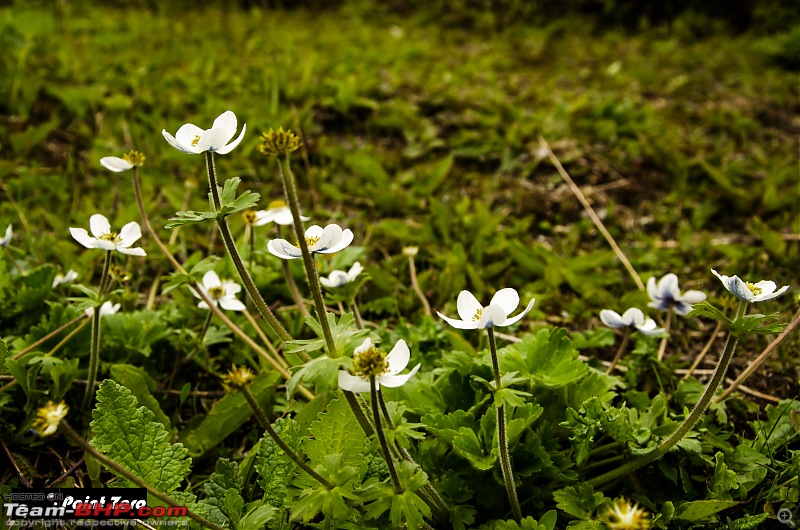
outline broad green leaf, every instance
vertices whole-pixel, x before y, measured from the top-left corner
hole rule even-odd
[[[556,502],[559,509],[579,519],[589,519],[593,517],[597,508],[611,501],[600,492],[595,493],[592,486],[584,483],[575,487],[569,486],[557,491],[553,492],[553,498]]]
[[[493,467],[497,457],[491,450],[488,454],[486,450],[482,445],[476,433],[470,428],[462,427],[454,437],[452,442],[454,450],[461,456],[467,459],[474,468],[485,472]]]
[[[696,523],[702,521],[707,520],[715,514],[721,511],[740,504],[736,501],[716,500],[699,500],[682,503],[676,507],[674,518],[689,522]]]
[[[228,491],[240,492],[242,489],[242,484],[237,475],[237,464],[225,458],[218,460],[215,466],[215,470],[203,486],[206,496],[203,500],[199,503],[207,514],[208,518],[220,525],[224,525],[232,520],[229,512],[227,496]],[[236,515],[240,515],[241,507]],[[239,495],[239,500],[242,500],[241,495]]]
[[[262,438],[255,461],[255,466],[259,476],[259,482],[264,492],[263,501],[277,508],[283,507],[285,499],[290,496],[289,488],[297,472],[297,465],[286,455],[269,435],[265,434]],[[271,424],[281,437],[295,452],[300,453],[300,433],[296,421],[291,418],[279,418]]]
[[[520,343],[502,349],[498,352],[500,365],[503,373],[518,372],[518,376],[529,378],[530,385],[540,384],[550,387],[558,387],[566,385],[583,377],[588,373],[589,367],[577,358],[579,353],[568,338],[564,329],[557,329],[553,331],[542,329],[535,335],[526,335]]]
[[[163,491],[169,492],[177,488],[189,474],[191,462],[186,449],[181,443],[173,444],[168,441],[168,434],[163,425],[155,421],[153,413],[145,407],[138,407],[138,402],[129,390],[111,380],[104,380],[97,391],[97,403],[92,413],[91,429],[93,435],[90,443],[99,450],[150,484]]]
[[[156,387],[156,383],[143,369],[127,364],[114,364],[110,370],[111,376],[115,381],[128,388],[140,404],[148,408],[154,415],[154,419],[163,425],[167,430],[171,430],[171,423],[169,419],[163,411],[159,403],[151,393]]]
[[[309,429],[309,437],[303,440],[302,447],[311,461],[316,464],[321,464],[330,454],[341,454],[341,466],[351,466],[358,470],[363,462],[361,457],[364,447],[368,442],[366,437],[350,407],[346,399],[340,397],[330,402],[325,413],[320,415],[318,420],[312,423]]]

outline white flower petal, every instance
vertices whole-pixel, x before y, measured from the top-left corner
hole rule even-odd
[[[191,154],[195,154],[198,152],[192,148],[190,149],[184,146],[174,137],[169,133],[166,130],[162,129],[162,133],[163,137],[167,140],[170,145],[176,149],[184,153]]]
[[[627,326],[636,326],[640,325],[645,322],[645,317],[643,312],[639,308],[632,307],[625,311],[621,317],[622,321]]]
[[[123,158],[115,157],[102,157],[99,162],[107,169],[113,172],[121,172],[129,170],[135,166]]]
[[[209,305],[203,300],[201,300],[198,304],[198,308],[206,309],[210,309]],[[215,300],[214,302],[214,306],[218,305],[217,304]]]
[[[212,128],[207,130],[203,133],[195,146],[198,152],[215,151],[220,148],[224,147],[227,140],[225,130]]]
[[[231,151],[236,147],[237,147],[242,140],[245,134],[246,130],[246,124],[244,124],[241,132],[237,138],[232,142],[228,144],[223,147],[216,150],[217,153],[221,155],[227,154]]]
[[[505,312],[508,316],[516,310],[520,302],[520,298],[516,290],[512,288],[505,288],[498,291],[491,300],[490,305],[500,306]]]
[[[453,327],[460,329],[478,329],[478,322],[471,319],[468,321],[453,319],[448,317],[437,311],[437,315],[444,320]]]
[[[176,141],[182,148],[186,152],[197,154],[204,150],[197,147],[206,131],[195,125],[190,123],[186,123],[179,128],[174,137]]]
[[[318,253],[334,253],[339,251],[345,248],[351,244],[354,237],[352,232],[350,229],[346,229],[342,232],[341,237],[337,243],[331,247],[326,250],[317,250]]]
[[[406,341],[400,339],[385,359],[388,364],[388,373],[394,375],[402,371],[408,364],[410,357],[410,351]]]
[[[673,273],[668,273],[658,281],[658,289],[661,298],[668,298],[674,300],[680,299],[680,293],[677,276]]]
[[[96,244],[98,240],[90,236],[86,230],[82,228],[69,228],[70,233],[75,240],[82,245],[87,248],[97,248]]]
[[[507,325],[505,324],[508,319],[508,315],[503,308],[495,305],[489,305],[483,309],[480,320],[478,322],[478,328],[484,328]]]
[[[465,321],[472,321],[478,313],[480,311],[482,311],[483,307],[474,295],[470,292],[466,290],[461,290],[457,299],[457,312],[461,319]]]
[[[378,377],[376,382],[385,387],[394,388],[404,385],[409,379],[417,373],[421,365],[417,364],[409,373],[401,375],[383,375]]]
[[[98,238],[111,232],[111,227],[109,222],[107,218],[100,214],[95,214],[90,217],[90,231],[94,237]]]
[[[344,371],[338,371],[338,386],[343,390],[353,392],[370,392],[370,382],[356,376],[349,374]]]
[[[4,235],[2,239],[0,239],[0,246],[4,247],[8,245],[11,240],[13,234],[12,229],[12,224],[8,224]]]
[[[220,285],[227,295],[235,295],[241,292],[242,287],[237,283],[233,281],[229,280],[223,280]]]
[[[234,135],[237,128],[237,119],[235,115],[232,111],[229,110],[224,112],[214,120],[212,127],[214,129],[219,129],[225,132],[226,136],[225,141],[226,144]]]
[[[498,325],[505,327],[506,326],[513,325],[526,315],[532,308],[535,302],[535,299],[532,299],[526,307],[524,311],[513,317],[509,318],[503,323]]]
[[[370,338],[366,338],[362,343],[361,345],[354,349],[354,350],[353,356],[357,356],[367,351],[371,348],[372,344],[371,340]]]
[[[764,301],[773,299],[782,294],[787,290],[788,290],[789,286],[787,285],[774,292],[770,293],[763,293],[756,298],[756,301]]]
[[[212,290],[210,289],[221,287],[221,281],[217,273],[212,270],[208,270],[204,275],[202,279],[203,287],[207,290]]]
[[[681,301],[688,304],[693,305],[701,302],[706,300],[707,296],[704,292],[696,290],[690,290],[683,293],[681,297]]]
[[[255,212],[254,211],[255,220],[252,226],[262,226],[274,220],[274,216],[270,212],[266,210],[260,210]]]
[[[143,236],[142,234],[140,226],[137,222],[133,221],[123,226],[119,234],[120,241],[119,246],[124,247],[129,247]]]
[[[651,300],[656,300],[659,296],[659,292],[655,277],[651,276],[648,280],[647,285],[647,291],[648,295]]]
[[[328,224],[323,230],[321,234],[317,235],[317,230],[313,231],[315,232],[314,238],[319,237],[319,240],[313,245],[308,246],[310,251],[317,252],[324,252],[340,242],[343,233],[341,227],[336,224]],[[306,236],[308,239],[310,229],[306,231]]]
[[[274,239],[269,241],[267,247],[270,253],[282,259],[296,259],[302,257],[302,251],[284,239]]]
[[[141,248],[138,247],[132,248],[117,247],[116,250],[123,254],[135,256],[142,257],[146,256],[146,252]]]
[[[243,311],[247,308],[242,302],[233,296],[225,296],[219,299],[219,305],[224,309],[232,311]]]
[[[349,279],[347,273],[337,270],[333,270],[330,274],[328,278],[321,277],[320,281],[325,287],[330,288],[336,288],[341,287],[348,283]]]
[[[622,318],[618,313],[612,310],[605,309],[600,311],[600,318],[603,323],[607,326],[612,328],[617,329],[628,326],[627,325]]]
[[[363,271],[363,267],[359,262],[355,262],[351,267],[347,273],[348,278],[351,282]]]
[[[660,334],[664,331],[662,328],[658,328],[656,322],[652,319],[647,318],[642,324],[635,326],[638,331],[643,334],[649,336]]]

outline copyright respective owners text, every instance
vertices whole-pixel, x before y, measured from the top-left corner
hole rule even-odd
[[[187,508],[183,507],[147,506],[147,490],[143,488],[93,489],[50,488],[32,489],[14,488],[11,493],[3,493],[0,513],[9,528],[18,527],[70,527],[127,526],[146,519],[148,525],[157,527],[186,525]]]

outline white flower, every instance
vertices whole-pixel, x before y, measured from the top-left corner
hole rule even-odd
[[[37,417],[34,422],[35,427],[41,436],[48,436],[54,434],[57,430],[62,419],[67,415],[69,408],[64,401],[56,404],[51,401],[44,407],[37,409]]]
[[[100,307],[100,317],[112,315],[119,311],[121,306],[119,303],[113,304],[109,301],[105,301]],[[95,308],[93,307],[88,307],[83,313],[88,317],[94,317]]]
[[[461,291],[457,300],[457,310],[461,320],[449,318],[437,311],[438,315],[453,327],[460,329],[482,329],[497,326],[508,326],[518,322],[533,306],[536,299],[531,299],[527,307],[515,317],[509,318],[510,314],[519,306],[520,298],[516,290],[512,288],[505,288],[496,293],[488,306],[483,307],[473,294],[465,290]]]
[[[273,201],[268,206],[266,210],[255,211],[256,219],[253,226],[262,226],[270,222],[274,222],[279,225],[285,226],[292,225],[294,222],[290,208],[282,201]],[[307,222],[311,218],[300,215],[300,219]]]
[[[235,114],[231,111],[226,111],[215,120],[211,129],[204,130],[191,123],[184,124],[179,128],[174,137],[165,130],[162,130],[162,135],[173,147],[182,152],[192,154],[197,154],[208,151],[215,152],[219,154],[227,154],[241,142],[246,130],[246,124],[244,125],[240,134],[234,141],[228,143],[236,133],[237,127],[237,120]]]
[[[671,308],[677,313],[683,316],[687,315],[692,309],[692,305],[706,300],[706,294],[700,291],[694,290],[689,290],[682,294],[679,289],[677,276],[671,272],[661,278],[657,283],[655,277],[650,277],[647,284],[647,291],[651,301],[647,306],[667,311]]]
[[[741,280],[737,275],[731,277],[719,274],[713,269],[710,271],[721,280],[726,289],[740,299],[747,302],[758,302],[772,299],[784,293],[790,287],[787,285],[776,291],[777,286],[775,282],[767,280],[763,280],[755,284]]]
[[[69,228],[72,237],[86,248],[96,248],[106,250],[116,250],[124,254],[139,256],[146,256],[145,251],[141,248],[130,248],[132,244],[141,238],[141,230],[138,222],[131,222],[123,226],[119,233],[113,232],[107,218],[100,214],[93,214],[90,219],[90,229],[94,237],[90,237],[84,228]]]
[[[241,286],[233,281],[220,279],[216,272],[212,271],[207,271],[203,277],[202,286],[198,286],[214,303],[215,307],[218,303],[224,309],[234,311],[244,311],[247,307],[235,297],[241,290]],[[204,300],[198,303],[198,307],[206,309],[210,308]],[[201,298],[199,294],[193,290],[192,292],[197,298]]]
[[[305,235],[305,240],[311,253],[334,253],[339,251],[350,245],[353,239],[353,235],[350,229],[342,230],[337,224],[329,224],[324,229],[317,225],[313,225],[306,230]],[[274,255],[283,259],[296,259],[302,257],[302,253],[300,247],[292,244],[283,239],[274,239],[268,242],[268,250]]]
[[[333,270],[330,274],[328,278],[320,277],[320,281],[326,288],[336,288],[341,287],[355,280],[355,279],[363,270],[363,268],[359,262],[355,262],[349,271]]]
[[[55,277],[52,283],[52,288],[56,288],[57,286],[62,284],[71,282],[78,278],[78,273],[75,271],[70,269],[67,273],[63,275],[59,273]]]
[[[402,386],[421,368],[419,363],[409,373],[402,375],[396,375],[407,367],[410,357],[410,351],[404,339],[399,341],[388,355],[372,345],[371,341],[368,337],[354,352],[353,363],[357,375],[352,375],[345,371],[339,371],[338,376],[339,387],[344,390],[352,392],[370,392],[370,376],[374,374],[376,381],[376,388],[383,386],[393,388]]]
[[[140,166],[144,163],[145,159],[144,155],[137,151],[133,150],[120,157],[104,157],[100,159],[100,163],[107,169],[113,172],[121,172],[129,170],[135,167]]]
[[[5,230],[5,234],[1,240],[0,238],[0,247],[5,247],[9,244],[13,234],[12,230],[12,226],[10,223]]]
[[[649,318],[646,319],[644,314],[639,308],[630,308],[621,315],[614,311],[605,309],[600,312],[600,319],[606,325],[612,328],[617,329],[627,327],[634,327],[640,332],[646,335],[655,335],[663,332],[663,328],[658,328],[654,320]]]

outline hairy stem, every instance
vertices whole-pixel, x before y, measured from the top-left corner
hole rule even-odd
[[[293,300],[304,317],[311,316],[300,294],[290,268],[289,261],[287,260],[281,260],[285,280]]]
[[[236,245],[232,234],[225,218],[217,217],[217,224],[229,254],[246,290],[262,316],[282,339],[286,341],[293,339],[277,319],[258,290],[243,261]],[[206,161],[209,183],[215,208],[217,212],[221,209],[213,156],[213,152],[207,151],[206,156]]]
[[[139,487],[147,489],[148,493],[170,506],[177,507],[185,507],[179,503],[164,492],[156,488],[134,474],[112,459],[100,452],[81,437],[64,421],[62,420],[59,427],[69,438],[100,462]],[[195,513],[187,508],[185,508],[187,516],[203,526],[212,530],[225,530],[221,526]]]
[[[298,244],[300,248],[310,289],[315,303],[318,319],[322,328],[327,348],[330,355],[336,355],[335,346],[327,317],[327,313],[324,303],[319,277],[314,258],[309,250],[305,237],[305,230],[300,214],[299,201],[295,178],[290,166],[288,152],[284,158],[278,157],[278,165],[284,188],[286,199],[294,220],[293,225]]]
[[[379,403],[377,392],[377,383],[375,375],[370,375],[370,382],[371,396],[373,417],[375,428],[390,475],[395,489],[395,493],[399,494],[402,493],[402,487],[395,469],[393,459],[384,433],[380,416]]]
[[[103,297],[106,283],[108,283],[108,274],[110,267],[112,251],[107,251],[105,258],[96,300],[97,304],[95,305],[92,317],[91,341],[88,372],[87,375],[87,384],[82,404],[83,409],[88,409],[91,405],[94,394],[94,388],[99,364],[100,342],[101,308],[99,304]]]
[[[511,464],[508,445],[506,428],[505,407],[502,403],[497,409],[497,425],[499,456],[502,474],[514,517],[517,522],[521,521],[522,517],[521,508],[518,499]],[[496,343],[492,327],[487,327],[487,333],[489,342],[496,387],[496,391],[501,390],[501,382],[497,352]]]

